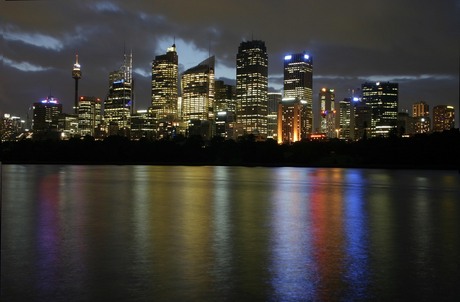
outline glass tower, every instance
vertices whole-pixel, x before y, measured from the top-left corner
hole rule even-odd
[[[302,137],[305,137],[312,133],[313,127],[313,114],[312,110],[313,98],[313,75],[312,77],[313,64],[312,57],[305,52],[303,53],[291,54],[284,56],[284,98],[297,98],[305,103],[304,116],[301,127]]]
[[[378,136],[388,137],[392,131],[395,131],[397,126],[398,104],[398,83],[384,82],[367,82],[362,85],[362,101],[371,109],[371,118],[370,133],[372,137],[380,137]]]
[[[178,57],[175,44],[167,49],[167,53],[162,55],[156,56],[152,64],[152,112],[154,117],[157,121],[164,120],[172,121],[176,118],[178,113],[177,109],[178,95]]]
[[[187,70],[183,73],[181,78],[182,96],[182,117],[184,121],[195,120],[214,120],[214,92],[215,78],[214,74],[215,58],[216,57],[212,56],[200,63],[198,65]]]
[[[124,54],[124,62],[118,71],[111,72],[109,75],[109,91],[104,104],[104,117],[107,123],[109,135],[118,135],[129,136],[130,124],[130,119],[134,105],[133,102],[133,89],[132,66],[132,54],[128,55]]]
[[[258,40],[244,41],[240,44],[236,58],[236,97],[238,106],[237,111],[237,122],[243,125],[244,134],[253,134],[261,138],[266,138],[267,134],[267,116],[268,70],[268,57],[265,42]]]

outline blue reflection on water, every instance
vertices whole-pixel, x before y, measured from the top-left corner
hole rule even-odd
[[[344,277],[349,286],[350,290],[346,292],[345,300],[351,300],[362,299],[368,295],[369,278],[368,239],[368,229],[367,217],[364,206],[365,202],[363,199],[364,195],[364,184],[365,180],[362,174],[362,170],[346,170],[346,179],[349,183],[345,186],[344,199],[345,209],[344,230],[346,238],[346,245],[345,249],[346,253],[346,265]]]

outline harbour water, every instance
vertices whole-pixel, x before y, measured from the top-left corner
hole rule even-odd
[[[302,168],[145,166],[4,165],[2,173],[1,265],[1,301],[370,301],[453,301],[460,296],[460,234],[460,174],[455,171]]]

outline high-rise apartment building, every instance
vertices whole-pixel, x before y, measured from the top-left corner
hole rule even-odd
[[[236,84],[237,114],[237,122],[241,123],[246,134],[253,134],[261,138],[266,138],[267,134],[267,104],[268,82],[268,56],[265,42],[258,40],[244,41],[240,44],[236,58]]]
[[[178,113],[178,57],[175,44],[168,48],[166,54],[156,56],[152,64],[152,105],[151,112],[155,120],[160,121],[164,120],[171,121],[176,120]]]
[[[339,138],[347,140],[352,139],[351,133],[353,128],[354,131],[354,113],[353,98],[349,97],[350,98],[345,98],[339,102],[339,135],[338,133]]]
[[[331,138],[339,136],[336,131],[336,127],[335,122],[336,118],[335,99],[335,94],[334,89],[326,88],[322,88],[319,93],[319,109],[320,116],[319,114],[320,126],[320,133],[326,134],[326,137]]]
[[[430,132],[431,126],[430,114],[429,109],[429,105],[426,103],[422,101],[415,103],[412,106],[412,113],[414,132],[417,134],[426,133]]]
[[[108,130],[108,135],[118,135],[129,136],[130,124],[130,119],[134,105],[133,83],[132,72],[132,52],[129,56],[124,53],[124,62],[118,71],[111,72],[109,75],[109,91],[104,104],[104,117]]]
[[[398,103],[398,83],[384,82],[367,82],[362,85],[362,101],[371,109],[371,123],[370,128],[371,132],[369,136],[374,137],[381,137],[379,136],[387,137],[396,130],[397,125]]]
[[[211,56],[197,65],[185,71],[181,76],[182,98],[182,119],[185,121],[193,120],[208,121],[214,120],[214,95],[215,75],[214,71],[215,65],[215,57]]]
[[[84,96],[80,96],[78,104],[78,131],[80,135],[84,136],[86,135],[95,136],[96,130],[102,122],[101,110],[102,104],[101,99],[94,97]]]
[[[306,137],[313,133],[313,110],[312,112],[313,104],[313,63],[312,58],[309,54],[305,53],[289,54],[284,57],[284,98],[297,98],[305,103],[305,109],[303,111],[304,116],[301,122],[302,124],[301,136]]]
[[[440,132],[454,128],[455,122],[455,110],[453,106],[443,105],[438,105],[433,108],[433,131],[436,132]]]

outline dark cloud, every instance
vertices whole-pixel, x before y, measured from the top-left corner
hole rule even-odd
[[[282,87],[282,59],[286,53],[308,51],[314,59],[314,95],[322,86],[335,87],[338,99],[347,95],[348,89],[358,87],[366,80],[378,78],[400,80],[401,108],[408,108],[412,101],[426,100],[433,106],[437,104],[451,104],[458,108],[459,24],[460,0],[433,1],[429,0],[365,0],[341,1],[287,0],[223,1],[219,0],[191,1],[166,0],[162,1],[92,1],[56,0],[52,1],[2,1],[0,7],[3,37],[1,51],[4,57],[1,68],[0,112],[23,114],[31,103],[47,95],[50,91],[64,103],[66,110],[70,111],[73,95],[72,65],[78,50],[83,73],[79,88],[82,94],[106,97],[108,72],[118,68],[122,62],[124,50],[133,51],[137,102],[140,107],[147,107],[150,100],[150,65],[155,55],[161,54],[176,39],[182,71],[201,61],[210,53],[217,56],[217,78],[225,78],[229,83],[234,81],[235,56],[240,42],[251,38],[265,40],[268,50],[271,91],[278,90]]]

